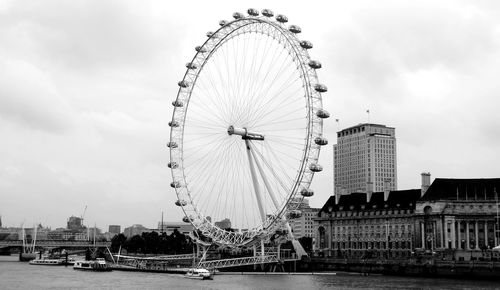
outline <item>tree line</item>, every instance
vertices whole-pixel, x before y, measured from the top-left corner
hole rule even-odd
[[[150,232],[143,232],[142,234],[133,236],[128,238],[122,234],[115,235],[111,241],[111,251],[115,253],[119,251],[121,246],[122,251],[126,250],[127,253],[143,254],[180,254],[191,253],[193,250],[193,242],[189,236],[181,233],[176,228],[169,236],[165,232],[159,233],[154,231]]]
[[[126,253],[143,254],[181,254],[192,253],[194,244],[190,236],[181,233],[176,229],[169,235],[163,232],[162,234],[154,231],[150,232],[144,232],[140,235],[136,235],[128,238],[122,234],[115,235],[111,241],[111,251],[116,254],[120,249],[126,251]],[[298,239],[306,251],[307,252],[312,252],[312,238],[308,237],[303,237]],[[289,241],[282,245],[282,249],[293,249],[292,243]],[[205,237],[200,233],[198,233],[199,238],[207,242],[211,242],[211,239]]]

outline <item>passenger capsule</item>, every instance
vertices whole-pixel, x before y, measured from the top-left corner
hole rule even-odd
[[[186,63],[186,67],[189,69],[196,69],[199,67],[195,64],[190,62],[191,63]]]
[[[322,119],[329,118],[330,115],[329,112],[323,109],[319,109],[316,114],[319,118],[324,118]]]
[[[174,169],[178,167],[178,163],[176,162],[169,162],[167,165],[169,168]]]
[[[288,18],[284,15],[279,14],[276,16],[276,20],[281,23],[285,23],[288,22]]]
[[[214,32],[210,31],[206,33],[207,38],[208,37],[212,37],[214,34]]]
[[[267,17],[273,17],[274,15],[273,11],[269,9],[263,9],[262,11],[262,15],[263,15]]]
[[[316,69],[320,69],[322,66],[320,62],[315,60],[311,60],[308,64],[311,68]]]
[[[244,18],[244,15],[242,13],[236,12],[232,14],[233,18],[238,19]]]
[[[194,219],[191,217],[184,216],[182,220],[184,221],[182,222],[189,223]]]
[[[175,203],[176,206],[186,206],[187,204],[188,203],[184,200],[177,200]]]
[[[227,25],[228,21],[224,20],[220,20],[222,21],[219,21],[219,25],[222,26],[223,26]]]
[[[311,42],[305,40],[300,42],[300,46],[305,49],[311,49],[313,46]]]
[[[176,100],[172,102],[172,105],[175,107],[183,107],[183,102],[178,100]]]
[[[314,195],[314,191],[310,189],[303,188],[300,193],[302,193],[300,194],[304,197],[310,197]]]
[[[259,11],[257,9],[249,8],[247,11],[248,14],[252,16],[257,16],[259,15]]]
[[[201,46],[196,46],[195,49],[197,52],[203,53],[207,52],[207,49],[205,47]]]
[[[288,213],[288,217],[291,219],[296,219],[301,217],[302,216],[302,212],[299,210],[293,210]]]
[[[311,164],[310,163],[309,169],[314,172],[321,172],[323,169],[321,165],[317,164],[313,164],[315,163]]]
[[[289,28],[289,32],[290,30],[291,32],[296,34],[301,33],[301,28],[299,26],[295,25],[291,25]]]
[[[179,145],[175,142],[171,141],[167,143],[167,147],[172,148],[177,148],[178,146]]]
[[[317,145],[323,146],[328,144],[328,140],[325,137],[319,136],[314,139],[316,140],[314,140]]]
[[[168,124],[170,127],[175,127],[173,128],[178,127],[179,127],[180,123],[179,125],[179,122],[175,121],[169,121]]]
[[[176,181],[172,182],[171,181],[170,186],[173,188],[180,188],[181,186],[180,182]]]
[[[180,87],[185,88],[189,87],[189,82],[188,82],[184,80],[180,81],[179,80],[178,84]]]
[[[314,87],[314,89],[318,92],[323,93],[328,91],[326,90],[328,90],[326,86],[322,84],[315,84]]]

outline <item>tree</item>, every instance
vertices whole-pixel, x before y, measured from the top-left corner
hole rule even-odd
[[[118,252],[120,248],[120,245],[122,248],[128,238],[123,234],[121,233],[119,234],[114,236],[111,240],[111,251],[114,252]]]
[[[157,232],[153,231],[154,232],[143,232],[141,236],[144,240],[145,244],[144,253],[150,253],[157,254],[159,251],[160,238]]]
[[[126,241],[124,245],[128,252],[135,252],[133,253],[143,252],[145,247],[145,242],[143,238],[139,235],[135,235]]]

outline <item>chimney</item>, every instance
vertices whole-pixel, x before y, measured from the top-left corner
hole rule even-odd
[[[336,191],[335,196],[335,203],[338,204],[341,196],[347,194],[346,192],[347,190],[345,188],[341,187],[337,189],[340,189]]]
[[[388,199],[390,191],[390,183],[391,179],[384,179],[384,201],[386,202]]]
[[[431,176],[430,172],[425,172],[421,173],[421,181],[422,179],[421,188],[421,197],[424,196],[424,195],[430,186],[430,180]]]
[[[366,196],[366,202],[369,203],[371,199],[373,192],[373,182],[369,181],[368,183],[367,181]]]

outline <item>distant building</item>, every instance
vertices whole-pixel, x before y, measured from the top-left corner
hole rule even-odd
[[[292,219],[289,219],[289,223],[293,234],[295,238],[308,237],[313,237],[315,232],[316,227],[314,225],[314,219],[317,215],[320,209],[318,208],[311,208],[309,205],[309,200],[305,199],[297,198],[299,199],[292,200],[291,203],[295,203],[300,202],[300,205],[298,207],[301,213],[300,217]]]
[[[140,235],[144,232],[148,232],[151,231],[151,230],[139,224],[135,224],[131,226],[124,229],[123,234],[127,237],[131,237],[136,235]]]
[[[381,192],[385,190],[397,190],[397,164],[395,128],[377,124],[363,123],[337,132],[337,144],[334,145],[334,192],[339,195],[344,194],[349,194],[355,192]]]
[[[119,225],[109,225],[109,229],[108,232],[113,235],[116,235],[121,233],[121,226]]]
[[[188,234],[193,231],[193,227],[191,223],[179,222],[164,222],[162,226],[162,222],[158,222],[158,232],[164,232],[168,235],[172,234],[175,230],[183,234]]]
[[[86,230],[86,228],[83,224],[83,219],[79,217],[73,216],[72,216],[68,219],[67,224],[67,228],[68,230],[77,231],[81,231]]]
[[[220,228],[222,229],[226,229],[231,228],[231,223],[230,219],[226,218],[218,222],[215,222],[215,226]]]

